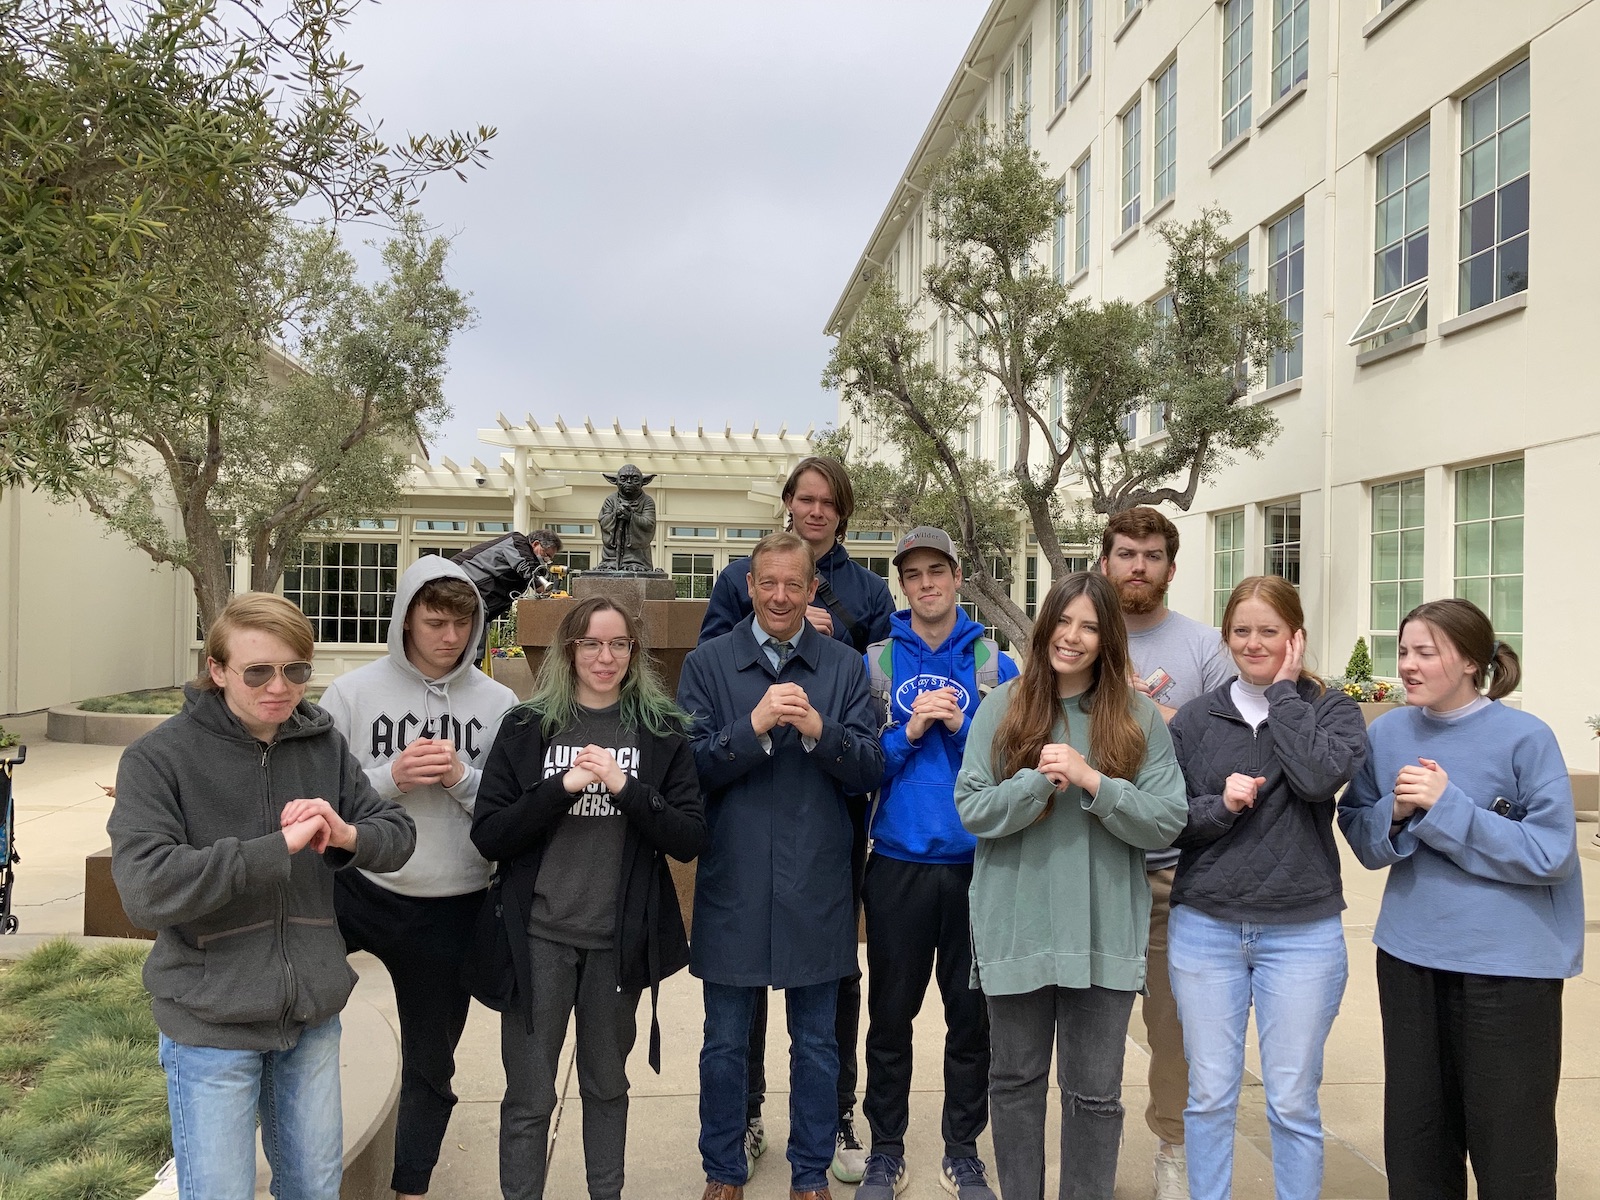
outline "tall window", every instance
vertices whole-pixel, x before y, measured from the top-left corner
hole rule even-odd
[[[304,612],[316,632],[317,642],[377,644],[385,640],[396,590],[398,542],[344,542],[303,540],[298,564],[284,570],[284,595]]]
[[[1092,167],[1091,159],[1087,154],[1074,169],[1074,243],[1073,266],[1075,275],[1089,267]]]
[[[715,555],[708,553],[672,553],[671,557],[671,574],[676,590],[677,598],[709,598],[715,578]]]
[[[1121,118],[1122,168],[1121,187],[1121,227],[1125,232],[1140,221],[1141,182],[1141,144],[1142,98],[1124,112]]]
[[[1142,0],[1124,0],[1123,4],[1124,14],[1124,19],[1130,16],[1139,9]]]
[[[1066,104],[1071,82],[1070,75],[1072,52],[1072,30],[1070,5],[1069,0],[1055,0],[1055,27],[1054,102],[1057,109]]]
[[[1528,285],[1528,261],[1530,138],[1529,63],[1525,60],[1466,98],[1462,110],[1459,311],[1464,313],[1526,289]]]
[[[1369,630],[1374,673],[1382,677],[1397,677],[1398,628],[1401,618],[1423,600],[1424,504],[1424,482],[1421,476],[1371,487],[1372,544]]]
[[[1263,514],[1265,530],[1264,561],[1265,573],[1279,576],[1298,588],[1301,581],[1301,503],[1296,500],[1264,506]]]
[[[1253,10],[1253,0],[1225,0],[1223,9],[1222,145],[1227,146],[1248,129],[1251,121]]]
[[[1297,83],[1307,78],[1309,61],[1309,0],[1274,0],[1272,96],[1274,100],[1282,97]]]
[[[1497,637],[1521,654],[1523,639],[1523,550],[1524,462],[1517,459],[1456,471],[1455,558],[1455,594],[1471,601],[1489,615]]]
[[[1154,82],[1154,185],[1153,204],[1158,204],[1173,194],[1176,185],[1177,125],[1177,64],[1175,60]]]
[[[1065,435],[1061,428],[1065,385],[1063,371],[1056,371],[1052,377],[1049,405],[1049,418],[1051,441],[1058,451],[1065,442]]]
[[[1036,616],[1037,610],[1039,577],[1038,572],[1038,556],[1034,554],[1026,555],[1025,564],[1025,584],[1024,607],[1025,613],[1030,619]]]
[[[1269,284],[1272,298],[1293,324],[1295,330],[1293,345],[1289,350],[1274,352],[1269,368],[1268,383],[1271,387],[1299,377],[1303,374],[1304,211],[1303,205],[1269,227]]]
[[[1119,430],[1126,441],[1131,442],[1137,439],[1138,419],[1138,410],[1135,408],[1123,414],[1119,420]]]
[[[1023,115],[1023,135],[1025,143],[1031,144],[1032,84],[1032,45],[1030,36],[1023,41],[1018,51],[1019,63],[1019,81],[1020,91],[1018,99]]]
[[[1081,79],[1087,76],[1092,68],[1093,16],[1093,8],[1094,0],[1077,0],[1077,78]]]
[[[1002,93],[1002,122],[1009,122],[1016,110],[1016,76],[1015,61],[1007,64],[1002,73],[1001,87]]]
[[[1248,239],[1234,247],[1223,256],[1221,261],[1225,272],[1232,271],[1235,292],[1241,297],[1248,296],[1250,271],[1249,258],[1249,244]]]
[[[1052,244],[1052,271],[1055,282],[1064,283],[1066,277],[1067,237],[1066,187],[1064,182],[1057,187],[1056,196],[1057,202],[1061,207],[1054,221]]]
[[[1428,226],[1430,127],[1425,125],[1381,152],[1376,161],[1376,189],[1374,273],[1374,302],[1351,337],[1351,344],[1426,323],[1429,240]]]
[[[1242,510],[1218,514],[1213,517],[1213,624],[1220,629],[1229,596],[1234,588],[1245,576],[1244,515]]]
[[[972,457],[981,458],[983,453],[982,448],[982,422],[981,411],[974,415],[971,428]]]

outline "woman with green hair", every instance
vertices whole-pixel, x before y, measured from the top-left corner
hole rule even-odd
[[[595,1199],[621,1197],[629,1094],[625,1063],[635,1038],[637,1001],[646,985],[652,990],[650,1064],[660,1071],[660,1036],[654,1008],[658,982],[688,964],[687,939],[665,855],[687,862],[698,856],[706,841],[706,824],[684,716],[664,688],[645,653],[633,615],[601,596],[575,603],[562,621],[541,666],[533,697],[506,714],[483,772],[472,825],[472,840],[483,857],[498,862],[498,893],[491,892],[501,948],[478,972],[501,983],[475,988],[481,998],[497,998],[502,1006],[502,1055],[508,1087],[501,1108],[500,1173],[505,1200],[536,1200],[543,1196],[550,1117],[555,1107],[557,1063],[570,1016],[577,1011],[576,1065],[583,1110],[583,1139],[589,1195]]]

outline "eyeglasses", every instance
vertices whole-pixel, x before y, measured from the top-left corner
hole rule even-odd
[[[313,663],[306,661],[297,661],[284,664],[261,663],[247,666],[240,671],[227,664],[223,664],[227,670],[233,670],[242,680],[247,687],[258,688],[265,686],[280,672],[288,684],[300,686],[309,682],[314,672]]]
[[[577,655],[586,658],[596,658],[603,647],[609,649],[615,658],[624,658],[630,656],[635,645],[634,638],[619,638],[607,640],[588,638],[569,639],[568,645],[574,647]]]

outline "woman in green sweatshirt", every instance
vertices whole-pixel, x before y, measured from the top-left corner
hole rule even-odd
[[[1184,785],[1163,720],[1152,702],[1130,689],[1126,632],[1115,591],[1099,574],[1076,573],[1056,582],[1041,604],[1023,673],[991,694],[974,717],[956,787],[956,804],[964,826],[978,838],[970,898],[976,981],[989,1000],[992,1051],[990,1102],[998,1177],[1006,1200],[1043,1200],[1046,1086],[1052,1053],[1059,1042],[1058,1078],[1063,1096],[1060,1196],[1082,1200],[1111,1200],[1123,1120],[1120,1092],[1125,1035],[1134,995],[1144,987],[1150,903],[1143,851],[1169,846],[1188,817]]]

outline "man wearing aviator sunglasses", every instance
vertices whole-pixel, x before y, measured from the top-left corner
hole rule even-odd
[[[384,872],[401,867],[415,846],[415,826],[403,809],[377,795],[361,775],[327,713],[303,701],[315,636],[304,614],[281,596],[253,593],[233,598],[206,635],[206,673],[185,689],[185,709],[126,749],[119,767],[115,806],[108,822],[114,878],[131,919],[158,934],[144,971],[165,1069],[180,1195],[231,1200],[254,1195],[258,1111],[277,1195],[302,1200],[336,1200],[342,1172],[339,1054],[340,1014],[355,981],[334,917],[334,878],[350,866]]]

